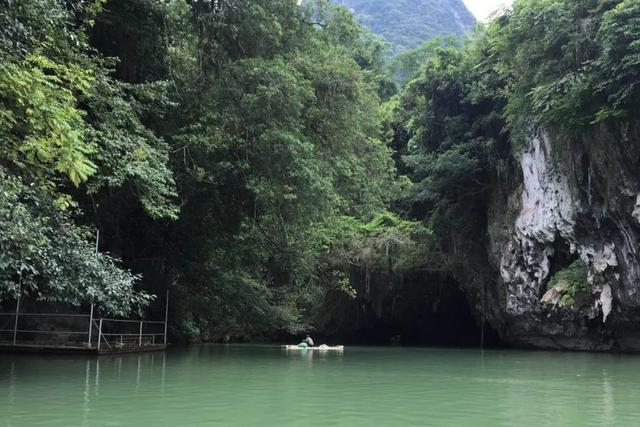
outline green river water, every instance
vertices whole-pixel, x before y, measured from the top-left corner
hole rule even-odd
[[[603,426],[640,426],[640,357],[581,353],[563,353],[402,348],[347,347],[343,354],[287,353],[275,346],[222,346],[208,345],[157,353],[92,358],[60,356],[24,356],[0,355],[0,425],[5,426],[330,426]]]

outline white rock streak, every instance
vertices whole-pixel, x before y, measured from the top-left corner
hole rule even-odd
[[[502,254],[500,269],[502,279],[507,286],[507,311],[513,314],[521,314],[529,311],[540,302],[541,287],[549,275],[551,266],[550,260],[554,254],[553,244],[558,237],[568,242],[572,253],[577,252],[584,263],[590,267],[589,282],[593,280],[592,273],[603,273],[607,268],[618,266],[614,243],[606,243],[594,246],[578,242],[575,235],[576,220],[581,210],[581,201],[574,197],[567,177],[567,173],[555,164],[551,156],[552,144],[548,133],[542,130],[530,142],[528,149],[521,154],[520,159],[523,176],[523,182],[521,198],[521,210],[515,224],[515,231],[507,248]],[[607,284],[596,287],[596,292],[600,290],[600,297],[595,304],[602,309],[604,322],[611,311],[612,299],[611,287]],[[547,300],[555,300],[551,296],[547,294]],[[638,214],[640,219],[640,203],[638,203]]]
[[[558,232],[565,237],[570,237],[573,233],[577,208],[577,203],[573,198],[565,175],[555,171],[550,162],[551,150],[551,143],[547,134],[542,131],[540,136],[533,139],[528,150],[521,155],[521,165],[523,173],[524,185],[522,196],[522,210],[516,224],[517,231],[523,236],[542,243],[552,243],[555,239]]]

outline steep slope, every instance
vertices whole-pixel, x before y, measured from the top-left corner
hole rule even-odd
[[[640,108],[640,20],[640,2],[616,0],[604,4],[596,0],[518,0],[511,11],[493,22],[467,46],[437,49],[420,74],[405,90],[401,103],[405,128],[398,128],[397,139],[408,138],[406,162],[416,183],[411,208],[416,217],[428,220],[435,236],[434,267],[450,273],[467,295],[477,319],[490,325],[503,342],[539,348],[605,351],[640,351],[640,174],[640,123],[637,112]]]
[[[403,50],[417,48],[425,41],[441,35],[459,35],[468,31],[475,23],[475,19],[461,0],[395,0],[391,2],[382,0],[336,0],[336,2],[345,5],[357,15],[360,22],[371,30],[391,43],[393,54]]]

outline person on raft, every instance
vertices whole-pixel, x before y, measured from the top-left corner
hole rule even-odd
[[[309,336],[311,335],[307,335],[305,339],[299,344],[299,346],[308,347],[312,347],[315,345],[313,339]]]

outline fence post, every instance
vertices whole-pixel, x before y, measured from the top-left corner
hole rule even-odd
[[[101,344],[102,332],[101,334],[102,328],[102,323],[103,319],[101,318],[100,317],[99,327],[98,342],[97,349],[100,350]]]
[[[167,327],[168,319],[169,299],[169,290],[167,290],[166,295],[166,301],[165,316],[164,335],[164,344],[166,347],[167,341]]]
[[[19,293],[17,299],[15,316],[14,327],[13,342],[13,346],[17,345],[16,344],[17,337],[18,323],[19,313],[21,298],[21,293]]]
[[[139,334],[139,347],[143,346],[142,345],[142,337],[143,325],[143,321],[140,321]]]
[[[94,304],[91,305],[90,316],[89,326],[88,335],[88,345],[89,349],[91,347],[92,335],[93,314],[94,310]]]

